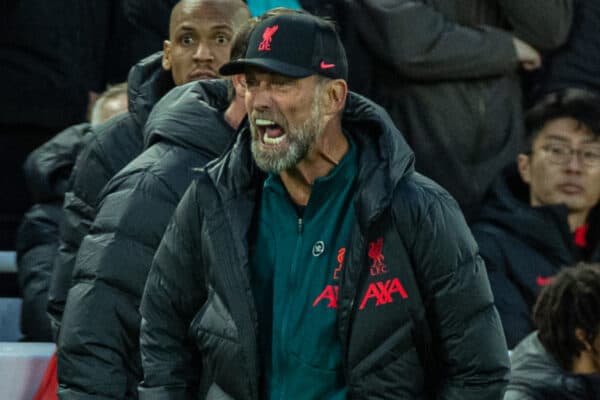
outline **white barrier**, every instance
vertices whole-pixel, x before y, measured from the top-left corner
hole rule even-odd
[[[0,342],[0,400],[31,400],[36,392],[51,357],[55,350],[55,343],[18,343]]]
[[[16,298],[0,297],[0,342],[16,342],[22,338],[22,334],[20,330],[20,319],[22,299]],[[4,400],[1,396],[0,400]]]
[[[12,251],[0,251],[0,273],[15,272],[17,271],[16,264],[16,252]]]

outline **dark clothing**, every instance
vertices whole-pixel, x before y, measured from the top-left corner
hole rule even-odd
[[[507,352],[482,260],[455,201],[441,188],[413,171],[413,155],[383,109],[363,98],[350,93],[342,124],[359,148],[354,221],[344,259],[338,296],[336,333],[341,343],[344,376],[349,398],[371,399],[394,398],[426,399],[428,390],[435,391],[438,399],[498,399],[503,392],[508,372]],[[183,197],[157,251],[147,282],[141,306],[142,321],[140,338],[144,375],[140,390],[141,399],[176,399],[191,398],[222,399],[259,399],[261,368],[257,349],[262,330],[258,323],[249,275],[250,250],[264,177],[252,162],[249,131],[244,128],[233,148],[220,159],[208,166]],[[378,261],[386,265],[385,273],[370,274],[370,266]]]
[[[250,277],[261,333],[259,352],[264,367],[263,380],[266,393],[260,398],[305,398],[335,400],[347,398],[343,374],[340,342],[336,332],[336,308],[335,293],[339,279],[338,266],[350,239],[349,234],[354,223],[354,185],[357,169],[357,151],[355,145],[349,140],[349,149],[337,166],[327,176],[316,178],[311,187],[310,199],[300,214],[279,176],[270,174],[263,187],[257,218],[257,234],[250,257]]]
[[[88,102],[88,91],[101,92],[104,87],[103,73],[106,55],[106,39],[110,31],[110,15],[111,7],[109,2],[84,2],[77,0],[44,1],[40,0],[20,0],[9,6],[0,4],[0,110],[0,125],[30,125],[57,131],[84,120]]]
[[[135,65],[131,70],[128,81],[128,113],[121,114],[94,128],[95,134],[91,141],[83,150],[75,165],[70,181],[70,191],[66,193],[64,205],[65,220],[61,228],[59,253],[56,260],[49,293],[48,311],[51,319],[53,333],[57,338],[68,290],[71,286],[71,278],[77,252],[82,241],[96,215],[99,202],[99,193],[110,179],[141,152],[143,148],[143,135],[142,131],[151,110],[158,100],[174,86],[170,72],[164,71],[161,64],[162,53],[156,53]]]
[[[504,170],[503,174],[498,178],[484,203],[479,219],[472,229],[480,248],[481,254],[485,261],[497,308],[501,317],[508,345],[511,349],[532,330],[531,311],[541,287],[549,282],[549,278],[555,275],[561,267],[570,266],[581,260],[576,257],[577,251],[568,223],[566,207],[559,205],[554,206],[530,207],[529,202],[529,188],[521,179],[515,165]],[[597,238],[600,221],[593,212],[590,222],[590,229],[588,233],[591,258],[585,261],[600,261],[600,242]]]
[[[174,209],[196,173],[196,169],[220,154],[231,140],[234,131],[224,120],[223,113],[228,105],[226,84],[222,81],[207,81],[193,83],[171,91],[156,106],[149,118],[146,127],[146,150],[111,179],[101,193],[97,215],[80,248],[73,273],[73,284],[68,294],[58,345],[58,376],[60,385],[59,394],[62,399],[137,399],[137,386],[141,376],[138,338],[140,320],[138,309],[147,274],[154,254]]]
[[[541,71],[536,74],[537,86],[533,89],[535,98],[539,98],[551,92],[574,88],[588,91],[600,96],[600,33],[598,29],[600,25],[600,2],[593,0],[575,0],[575,5],[572,29],[566,44],[545,58]]]
[[[172,9],[179,0],[123,0],[122,5],[125,16],[129,22],[138,28],[146,32],[148,35],[161,43],[165,39],[169,37],[169,19]]]
[[[25,178],[33,200],[37,203],[52,201],[62,201],[68,188],[68,180],[78,155],[91,138],[92,129],[88,123],[83,123],[66,129],[32,152],[28,157],[23,167]]]
[[[556,361],[546,350],[538,338],[537,332],[533,332],[522,341],[515,349],[511,356],[511,379],[503,400],[548,400],[552,399],[569,400],[597,400],[600,396],[600,377],[593,375],[571,374],[560,367]]]
[[[68,179],[78,153],[91,136],[89,124],[85,123],[68,128],[30,154],[24,166],[24,171],[29,189],[36,204],[25,214],[17,234],[17,263],[19,284],[23,300],[21,312],[21,330],[27,341],[51,341],[52,339],[46,308],[48,300],[48,289],[58,245],[58,228],[62,220],[62,203],[68,184]]]
[[[463,0],[400,0],[393,2],[377,0],[348,1],[350,12],[347,21],[354,21],[345,31],[344,38],[348,52],[350,90],[357,90],[376,101],[386,109],[415,152],[417,170],[439,183],[457,199],[469,221],[472,217],[489,185],[507,163],[514,160],[524,133],[520,84],[517,72],[519,66],[513,42],[513,34],[538,49],[545,50],[556,48],[567,39],[572,13],[571,0],[550,0],[540,6],[539,0],[501,0],[497,1]]]

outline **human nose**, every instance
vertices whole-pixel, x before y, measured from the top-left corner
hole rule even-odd
[[[568,162],[567,162],[566,166],[569,171],[574,171],[578,172],[582,170],[583,168],[583,163],[582,154],[581,150],[573,149],[571,149],[569,156]]]
[[[209,45],[205,43],[201,42],[200,42],[197,47],[195,52],[193,58],[198,61],[212,61],[214,58],[214,56]]]
[[[257,110],[262,110],[269,109],[272,103],[272,99],[270,91],[266,83],[265,82],[261,82],[249,90],[251,94],[253,108]]]

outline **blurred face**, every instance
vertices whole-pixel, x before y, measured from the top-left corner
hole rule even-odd
[[[128,105],[127,103],[128,99],[126,93],[118,96],[108,99],[103,103],[101,108],[99,117],[100,121],[98,122],[103,122],[118,114],[128,111]]]
[[[585,127],[572,118],[557,118],[546,123],[532,145],[532,153],[528,155],[520,154],[518,160],[521,177],[530,187],[530,205],[537,206],[555,204],[565,204],[571,213],[588,213],[600,200],[600,166],[597,161],[600,156],[600,141]]]
[[[235,12],[231,12],[231,7],[219,6],[219,1],[206,1],[182,3],[171,19],[170,38],[164,42],[164,49],[163,66],[165,70],[171,70],[175,85],[181,85],[190,81],[215,78],[219,77],[218,70],[224,63],[229,62],[231,42],[235,32],[235,19],[240,17]]]
[[[580,341],[584,348],[578,355],[573,358],[573,364],[570,372],[581,374],[600,374],[600,332],[591,338],[586,334],[584,330],[580,328],[576,328],[575,333],[576,338]]]
[[[295,166],[304,159],[323,130],[324,120],[319,107],[322,90],[317,77],[313,76],[298,79],[251,69],[246,74],[246,80],[247,90],[245,96],[245,101],[249,119],[252,138],[252,152],[258,167],[265,171],[277,174]]]

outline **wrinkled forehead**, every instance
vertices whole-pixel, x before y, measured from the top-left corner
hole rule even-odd
[[[250,79],[269,82],[293,82],[295,81],[299,83],[316,81],[318,77],[315,75],[311,75],[303,77],[296,77],[283,74],[268,70],[268,69],[255,66],[246,66],[244,69],[244,74],[247,80]]]
[[[229,30],[233,32],[247,19],[247,11],[242,8],[234,6],[229,2],[225,1],[202,1],[198,2],[183,2],[174,9],[170,23],[170,34],[182,28],[205,31],[222,29]]]
[[[563,142],[569,144],[579,144],[600,145],[600,135],[593,132],[582,122],[570,117],[562,117],[547,121],[539,132],[535,139],[535,142],[543,142],[552,141]]]

